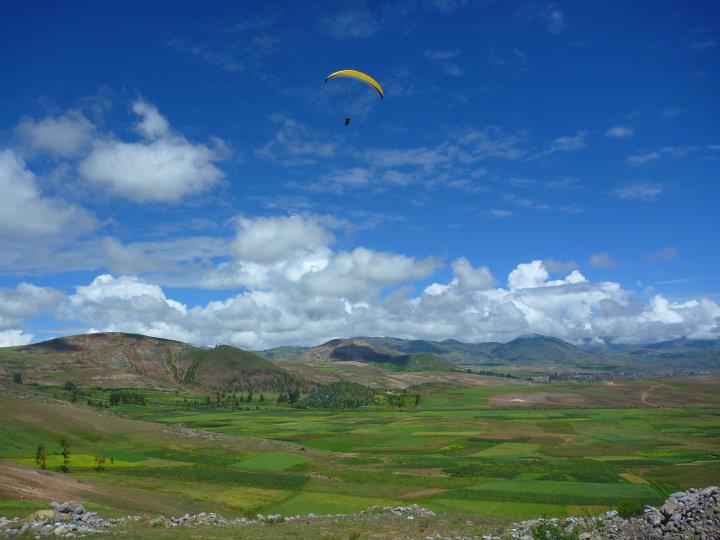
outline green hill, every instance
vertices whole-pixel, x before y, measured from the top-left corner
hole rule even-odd
[[[25,383],[57,385],[69,381],[82,385],[128,388],[187,385],[212,388],[226,386],[249,387],[286,386],[292,383],[302,383],[279,366],[257,354],[223,344],[211,349],[202,349],[177,341],[124,333],[97,333],[55,339],[27,346],[0,348],[0,377],[8,379],[18,372]]]
[[[497,345],[489,351],[493,357],[509,362],[527,364],[553,364],[574,365],[599,361],[599,356],[587,352],[558,338],[535,334],[519,337],[507,343]]]

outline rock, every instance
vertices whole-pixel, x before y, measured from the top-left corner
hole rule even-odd
[[[55,514],[54,510],[47,509],[45,510],[40,510],[33,513],[28,517],[27,522],[35,522],[40,521],[45,522],[54,520]]]
[[[57,510],[62,513],[75,514],[83,514],[85,511],[83,505],[77,502],[70,501],[72,502],[66,502]]]

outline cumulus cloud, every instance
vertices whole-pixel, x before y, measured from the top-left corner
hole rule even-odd
[[[71,238],[92,230],[96,225],[96,220],[90,213],[78,206],[56,198],[43,196],[39,188],[36,176],[26,166],[23,160],[11,150],[0,150],[0,216],[0,238],[9,243],[14,243],[32,238],[57,237]]]
[[[299,252],[308,253],[331,244],[333,240],[332,235],[325,230],[316,222],[297,216],[249,219],[243,218],[238,219],[238,232],[233,245],[234,250],[240,258],[251,262],[262,263],[271,263],[287,259]]]
[[[465,257],[454,260],[452,264],[453,274],[458,282],[460,287],[466,290],[480,290],[489,289],[495,285],[495,279],[489,269],[483,266],[475,269]]]
[[[549,275],[541,260],[536,260],[529,263],[520,264],[508,275],[508,287],[511,289],[519,289],[539,287],[547,281]]]
[[[70,111],[63,116],[49,116],[40,120],[29,118],[23,118],[18,124],[15,130],[16,134],[23,143],[32,150],[45,152],[62,157],[76,156],[86,149],[90,142],[96,127],[79,111]]]
[[[618,343],[644,343],[683,336],[699,337],[718,336],[720,308],[715,302],[705,299],[676,303],[658,295],[644,303],[613,282],[590,283],[576,269],[560,280],[548,280],[548,274],[541,261],[520,264],[508,276],[509,288],[494,288],[488,269],[472,267],[464,258],[453,262],[453,277],[449,283],[432,283],[415,297],[403,288],[383,297],[376,293],[358,298],[347,297],[347,283],[336,267],[333,280],[317,288],[276,286],[270,289],[252,289],[226,299],[190,308],[167,297],[159,287],[135,278],[100,276],[70,297],[68,316],[88,322],[93,329],[133,331],[205,344],[213,344],[220,341],[244,347],[261,348],[290,343],[315,344],[334,337],[362,335],[394,335],[411,338],[440,339],[451,337],[468,341],[507,340],[532,331],[576,342],[603,339]],[[346,253],[338,264],[348,273],[350,268],[374,266],[376,274],[370,281],[387,283],[408,275],[400,256],[396,256],[396,270],[388,270],[376,266],[375,253]]]
[[[0,331],[8,331],[6,337],[9,341],[11,335],[19,339],[23,336],[22,332],[15,329],[26,319],[34,317],[45,311],[53,312],[61,306],[64,301],[64,296],[56,289],[40,287],[27,283],[22,282],[14,288],[0,288]],[[18,342],[14,344],[23,344]]]
[[[263,348],[286,344],[315,344],[334,337],[361,335],[396,335],[401,337],[435,339],[455,338],[467,341],[507,340],[533,331],[577,342],[604,339],[620,343],[643,343],[682,336],[699,337],[717,336],[720,325],[720,307],[712,300],[698,299],[678,304],[660,295],[643,302],[614,282],[590,282],[569,263],[535,260],[517,265],[507,276],[507,287],[498,286],[490,270],[460,257],[450,264],[452,275],[448,282],[425,282],[442,264],[434,256],[423,259],[360,247],[349,250],[336,249],[328,220],[304,216],[238,218],[236,238],[226,245],[231,258],[195,272],[193,285],[233,291],[204,305],[189,306],[173,298],[150,276],[100,274],[89,283],[81,284],[68,296],[55,290],[24,283],[10,289],[0,289],[0,338],[5,343],[26,343],[33,337],[23,329],[23,323],[43,313],[84,324],[88,331],[127,331],[181,340],[201,345],[212,345],[219,341],[247,348]],[[609,267],[610,255],[602,252],[591,259],[592,266]],[[563,279],[551,279],[550,273],[568,272]]]
[[[32,334],[27,334],[18,329],[11,329],[7,330],[0,330],[0,347],[6,347],[26,345],[32,342],[33,336]]]
[[[222,154],[208,145],[191,143],[183,136],[172,130],[168,122],[154,106],[139,99],[133,105],[133,110],[140,118],[135,128],[144,140],[133,142],[123,142],[112,138],[96,140],[91,151],[80,163],[80,172],[88,180],[107,189],[113,193],[136,202],[176,202],[188,195],[205,191],[223,178],[223,173],[216,165]]]
[[[573,261],[560,261],[550,257],[543,260],[543,265],[550,273],[557,274],[565,273],[573,271],[578,269],[577,263]]]
[[[613,268],[617,267],[617,263],[610,253],[606,251],[596,253],[591,256],[588,261],[591,267],[596,268]]]

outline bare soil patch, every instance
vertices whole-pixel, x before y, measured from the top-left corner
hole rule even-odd
[[[511,407],[526,408],[581,407],[591,405],[592,402],[584,396],[577,394],[561,392],[541,391],[534,392],[508,393],[495,394],[490,397],[490,406],[496,408],[504,408]]]
[[[406,493],[400,496],[400,498],[405,499],[419,498],[427,496],[432,495],[443,493],[447,491],[446,489],[436,488],[426,488],[428,489],[419,490]]]
[[[0,495],[13,499],[42,500],[50,500],[54,499],[67,500],[71,499],[84,502],[88,494],[97,494],[96,488],[65,474],[29,468],[18,464],[2,461],[0,465]]]

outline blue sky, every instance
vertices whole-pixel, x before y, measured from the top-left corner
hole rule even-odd
[[[413,337],[505,340],[531,331],[551,334],[576,342],[599,340],[636,343],[683,336],[707,337],[720,335],[720,274],[717,246],[720,154],[718,66],[720,3],[493,2],[411,0],[392,3],[266,3],[256,8],[228,3],[0,3],[0,188],[0,344],[11,345],[87,330],[132,330],[209,345],[220,341],[256,348],[367,333]],[[372,74],[386,89],[384,102],[363,84],[323,83],[326,73],[343,68],[357,68]],[[352,94],[353,123],[343,128],[347,86]]]

